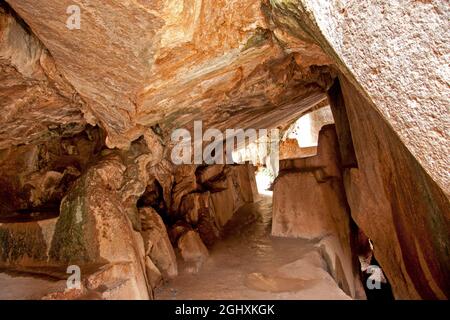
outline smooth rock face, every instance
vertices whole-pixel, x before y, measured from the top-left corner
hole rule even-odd
[[[327,263],[328,271],[341,289],[352,297],[358,299],[366,299],[366,295],[359,270],[360,265],[354,259],[355,252],[354,252],[352,240],[348,238],[354,237],[350,228],[350,231],[344,230],[340,231],[349,232],[349,237],[344,236],[340,234],[329,235],[321,239],[316,246],[320,249],[321,254]]]
[[[333,58],[336,65],[362,95],[374,104],[376,109],[390,125],[412,154],[444,191],[448,195],[450,191],[449,157],[450,149],[450,117],[448,102],[450,91],[448,84],[449,64],[447,53],[450,48],[449,22],[450,8],[446,2],[438,0],[423,1],[403,0],[398,2],[386,0],[374,2],[356,1],[271,0],[274,18],[281,27],[286,26],[291,33],[298,34],[307,31],[308,37],[321,46],[328,55]]]
[[[360,285],[359,271],[354,262],[351,244],[352,231],[350,227],[350,213],[346,200],[342,177],[339,171],[340,163],[339,150],[337,136],[333,125],[327,125],[320,130],[319,137],[318,154],[314,157],[281,161],[281,168],[280,175],[274,180],[272,235],[286,237],[297,237],[311,239],[331,238],[327,240],[323,239],[319,245],[327,254],[332,275],[343,291],[353,297],[365,296]]]
[[[450,206],[448,198],[438,186],[427,174],[371,105],[345,78],[341,82],[344,105],[334,103],[338,99],[334,93],[331,103],[337,113],[346,112],[357,161],[357,167],[346,169],[345,174],[345,187],[353,219],[373,242],[375,255],[392,286],[395,297],[401,299],[445,299],[450,295],[448,273],[450,266],[448,251],[449,245],[449,233]],[[336,122],[337,130],[345,130],[345,123]]]
[[[258,194],[257,190],[254,170],[253,166],[247,164],[245,165],[228,166],[224,172],[224,191],[212,192],[210,196],[212,209],[213,210],[217,225],[221,228],[230,220],[235,212],[246,203],[255,202]]]
[[[239,165],[233,167],[233,175],[234,183],[238,188],[242,198],[245,203],[250,203],[254,202],[258,200],[258,195],[256,183],[255,172],[255,167],[249,164]]]
[[[344,190],[335,183],[319,183],[312,172],[302,172],[282,173],[275,181],[274,188],[274,215],[272,229],[272,235],[279,236],[300,237],[310,239],[319,238],[334,230],[334,226],[332,215],[345,215],[349,213],[346,211],[345,204],[342,200]],[[295,201],[298,199],[302,199],[302,201]]]

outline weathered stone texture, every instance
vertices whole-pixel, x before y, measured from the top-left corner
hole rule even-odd
[[[173,146],[169,136],[176,127],[193,131],[193,120],[203,120],[203,129],[256,128],[287,128],[304,113],[327,104],[327,91],[336,124],[339,147],[333,130],[328,125],[320,132],[318,149],[300,150],[304,158],[293,157],[298,151],[287,141],[280,165],[273,152],[255,152],[258,141],[239,154],[240,160],[253,159],[281,172],[275,183],[273,234],[322,239],[320,250],[336,283],[353,298],[360,295],[351,252],[351,216],[374,244],[374,253],[383,268],[397,298],[449,298],[450,242],[450,189],[449,35],[450,8],[445,0],[400,1],[229,0],[211,1],[191,0],[7,0],[0,3],[0,266],[14,268],[64,268],[70,263],[79,263],[87,274],[82,290],[51,293],[48,298],[77,298],[91,294],[99,299],[152,298],[152,289],[178,272],[173,246],[177,246],[186,261],[205,261],[210,246],[220,237],[224,227],[244,204],[258,200],[253,166],[247,165],[175,165],[167,158]],[[81,10],[81,30],[66,28],[68,5],[78,5]]]
[[[450,191],[449,157],[450,123],[449,101],[450,89],[448,85],[449,67],[449,59],[447,53],[450,49],[449,19],[450,9],[447,2],[438,0],[424,1],[403,0],[399,1],[349,1],[271,0],[273,15],[276,23],[301,39],[307,39],[319,45],[332,58],[339,69],[363,96],[374,104],[376,109],[392,127],[409,150],[432,178],[448,195]]]
[[[180,237],[178,241],[178,247],[180,250],[181,255],[184,261],[188,263],[192,263],[198,266],[202,264],[208,256],[208,251],[201,239],[199,235],[195,231],[191,230]]]
[[[83,130],[86,123],[82,115],[83,103],[77,93],[58,71],[52,58],[48,51],[40,41],[26,27],[25,23],[13,13],[9,7],[3,3],[0,6],[0,105],[2,111],[0,115],[0,150],[15,145],[33,142],[43,142],[54,136],[70,136]]]
[[[350,213],[345,194],[340,167],[340,157],[338,143],[334,125],[326,125],[321,130],[319,134],[318,154],[312,157],[298,159],[282,160],[280,166],[281,170],[279,175],[274,182],[274,187],[272,235],[286,237],[297,237],[309,239],[322,239],[319,245],[327,259],[331,273],[341,288],[352,297],[358,297],[365,296],[360,286],[359,271],[355,263],[351,240],[352,234]]]
[[[156,2],[130,1],[108,1],[92,0],[86,1],[8,0],[9,4],[28,25],[51,54],[57,68],[87,104],[83,109],[84,117],[89,123],[101,125],[107,132],[107,145],[111,147],[125,147],[142,134],[146,126],[159,123],[166,133],[176,127],[187,126],[193,120],[204,120],[206,126],[217,126],[221,128],[230,128],[240,123],[245,127],[262,127],[275,126],[298,115],[300,111],[324,100],[324,91],[331,82],[326,65],[329,61],[316,45],[296,40],[294,49],[287,53],[273,37],[266,20],[266,7],[259,1],[223,1],[208,3],[195,0],[179,2],[168,0]],[[66,12],[68,5],[79,5],[81,12],[81,29],[69,30],[66,26],[66,21],[69,16]],[[234,117],[238,109],[241,116]],[[255,118],[256,111],[262,118]]]
[[[353,219],[373,242],[375,255],[392,286],[395,297],[402,299],[444,299],[449,297],[449,287],[448,271],[450,267],[450,257],[448,253],[450,246],[450,206],[449,199],[425,171],[393,131],[384,121],[369,102],[345,79],[341,78],[342,92],[347,114],[357,160],[357,167],[346,169],[345,174],[345,187],[351,210]],[[340,122],[335,124],[340,130]]]
[[[166,226],[157,212],[153,208],[149,207],[140,209],[140,214],[142,221],[142,234],[145,246],[146,254],[151,260],[163,276],[167,279],[175,277],[178,273],[178,269],[175,254],[167,233]],[[147,261],[145,265],[150,264]]]

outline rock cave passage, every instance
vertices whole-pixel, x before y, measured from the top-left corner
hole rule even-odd
[[[327,265],[321,254],[319,241],[301,239],[270,237],[272,208],[272,202],[270,196],[264,195],[257,203],[247,204],[239,210],[226,228],[224,239],[210,250],[209,259],[203,264],[201,274],[192,273],[190,269],[180,273],[176,279],[155,290],[155,299],[249,299],[253,300],[262,299],[351,299],[338,286],[327,270]]]
[[[450,126],[449,97],[450,7],[446,1],[427,1],[199,0],[124,1],[78,0],[38,0],[0,0],[0,299],[415,299],[446,300],[450,295]]]
[[[329,105],[325,103],[309,110],[288,125],[281,136],[277,132],[275,149],[272,137],[263,136],[252,142],[245,143],[232,154],[234,165],[172,165],[168,161],[154,173],[137,174],[142,168],[139,160],[148,148],[145,138],[137,140],[125,154],[103,148],[101,131],[92,127],[71,139],[25,151],[27,162],[39,161],[36,165],[55,166],[54,170],[31,174],[37,176],[30,195],[43,201],[33,208],[32,198],[22,204],[22,208],[2,217],[1,226],[3,268],[0,277],[2,288],[0,299],[111,299],[146,298],[146,294],[156,299],[393,299],[391,287],[374,257],[372,244],[351,218],[342,180],[342,167],[333,115]],[[85,171],[85,178],[74,179],[83,163],[79,155],[89,152],[102,159]],[[80,272],[80,288],[71,288],[67,273]],[[65,168],[58,172],[61,158],[75,166],[70,172]],[[109,262],[97,257],[101,249],[117,261]],[[69,144],[76,149],[71,153],[60,150]],[[143,294],[139,286],[148,283],[151,289],[145,288]],[[124,188],[122,193],[109,193],[116,188]],[[89,210],[99,214],[89,217]],[[143,176],[148,177],[144,184],[140,180]],[[145,271],[139,279],[139,268]]]

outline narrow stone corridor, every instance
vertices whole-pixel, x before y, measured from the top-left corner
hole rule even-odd
[[[168,282],[160,288],[155,290],[155,299],[333,299],[350,299],[339,287],[327,271],[327,267],[318,247],[318,241],[289,238],[280,238],[270,236],[272,207],[272,197],[263,195],[258,202],[246,205],[240,209],[226,227],[226,234],[224,239],[216,244],[210,251],[210,256],[197,274],[188,273],[182,264],[182,260],[178,258],[180,268],[178,277]]]
[[[109,0],[0,0],[0,241],[0,299],[83,300],[175,300],[167,304],[182,304],[182,299],[258,299],[447,300],[450,296],[450,75],[450,32],[450,7],[446,1],[381,0],[377,1],[249,0]]]

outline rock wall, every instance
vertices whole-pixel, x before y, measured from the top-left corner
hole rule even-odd
[[[203,166],[183,165],[174,170],[178,172],[182,171],[191,173],[182,179],[178,177],[178,184],[187,184],[192,185],[192,188],[184,188],[183,197],[178,196],[180,199],[178,208],[169,213],[168,219],[171,225],[169,232],[172,236],[172,241],[176,246],[182,235],[190,230],[196,231],[205,245],[211,246],[220,238],[222,229],[238,210],[241,207],[246,203],[252,203],[258,199],[254,167],[248,163],[243,165],[217,165]],[[173,199],[176,199],[177,189],[175,186]]]
[[[73,136],[61,137],[57,135],[51,139],[40,143],[8,148],[0,151],[0,185],[3,191],[0,195],[0,221],[6,222],[11,221],[30,221],[57,216],[61,200],[71,186],[84,172],[92,161],[99,153],[104,145],[104,135],[98,127],[92,127],[88,126],[81,132]]]
[[[317,154],[317,147],[311,146],[313,147],[300,147],[297,139],[286,138],[284,141],[280,141],[279,152],[279,159],[282,160],[289,159],[293,159],[303,157],[313,156]]]
[[[49,266],[49,253],[57,221],[57,217],[44,220],[35,222],[3,223],[0,224],[0,267],[5,268],[11,267],[20,268],[25,268],[31,266]]]
[[[133,229],[131,221],[127,216],[119,191],[123,180],[123,174],[126,168],[118,157],[108,157],[100,161],[77,180],[62,200],[59,217],[33,222],[5,223],[1,227],[2,249],[1,265],[11,270],[21,270],[25,272],[46,274],[61,273],[59,277],[64,278],[65,269],[72,264],[80,267],[82,283],[81,294],[94,294],[97,298],[112,299],[147,299],[152,295],[151,288],[147,287],[146,277],[143,271],[144,244],[141,235]]]
[[[100,125],[107,133],[106,144],[110,147],[125,148],[145,131],[146,127],[158,124],[169,137],[173,128],[186,127],[194,120],[204,120],[205,127],[234,128],[238,124],[244,128],[268,128],[296,118],[302,110],[325,100],[324,91],[331,83],[330,71],[326,65],[329,60],[316,45],[301,42],[295,55],[285,51],[273,35],[266,20],[266,4],[254,0],[205,2],[200,0],[172,1],[129,1],[125,4],[120,0],[106,2],[101,0],[8,0],[7,2],[48,50],[58,70],[77,92],[83,101],[83,116],[88,123]],[[69,16],[66,12],[69,5],[79,5],[81,16],[80,30],[66,28],[66,22]],[[238,108],[240,116],[235,116]]]
[[[310,157],[280,161],[280,175],[274,180],[273,195],[273,211],[272,234],[276,236],[291,237],[297,237],[309,239],[321,239],[320,246],[334,278],[341,288],[350,296],[354,298],[361,298],[365,297],[359,277],[359,266],[356,262],[352,246],[353,231],[351,227],[350,211],[346,199],[340,167],[340,156],[336,132],[333,125],[326,125],[319,132],[318,155]]]
[[[449,62],[446,53],[450,48],[449,21],[450,9],[447,3],[439,0],[421,1],[408,0],[394,1],[387,0],[377,1],[351,1],[271,0],[271,16],[275,25],[275,33],[279,29],[298,39],[317,44],[332,59],[335,66],[353,85],[362,96],[373,104],[375,108],[391,126],[402,142],[430,176],[448,196],[450,189],[449,159],[450,117],[448,110],[448,98],[450,91],[448,84]]]
[[[137,140],[132,143],[129,150],[112,150],[107,148],[94,137],[103,137],[98,129],[91,127],[90,131],[62,140],[57,137],[43,144],[26,146],[5,151],[0,163],[5,187],[14,186],[12,195],[18,197],[17,201],[8,201],[16,198],[0,197],[3,209],[0,215],[0,268],[11,271],[48,275],[61,279],[67,279],[66,268],[73,264],[80,268],[82,284],[80,289],[49,293],[46,299],[92,298],[97,299],[152,299],[154,288],[178,274],[177,249],[184,260],[193,266],[192,271],[197,272],[209,254],[207,248],[220,238],[223,226],[243,204],[255,201],[257,194],[253,165],[223,165],[207,166],[187,165],[175,166],[163,158],[164,150],[157,135],[150,130]],[[77,173],[71,180],[64,176],[68,171]],[[8,171],[15,173],[18,168],[22,171],[21,175],[8,175]],[[53,211],[41,211],[44,205]]]
[[[32,34],[24,21],[13,12],[3,1],[0,5],[0,103],[2,110],[0,117],[1,126],[0,133],[0,150],[15,145],[34,142],[43,142],[54,136],[68,136],[73,135],[83,130],[86,124],[83,114],[84,104],[80,97],[70,84],[59,72],[51,55],[39,39]]]
[[[172,129],[184,127],[192,131],[192,120],[203,120],[203,128],[284,128],[308,110],[324,103],[328,91],[332,103],[340,149],[340,165],[335,164],[333,153],[282,162],[278,186],[297,201],[295,190],[285,184],[291,183],[308,194],[303,206],[313,206],[314,199],[305,186],[314,188],[331,203],[338,203],[342,190],[340,173],[343,166],[345,191],[355,222],[375,244],[375,254],[386,272],[397,298],[449,298],[449,257],[450,115],[448,108],[449,7],[445,1],[323,1],[303,0],[185,1],[9,0],[0,3],[0,188],[0,214],[1,264],[16,267],[60,266],[73,261],[82,264],[103,264],[84,287],[101,297],[151,297],[151,287],[176,273],[167,239],[180,248],[184,258],[207,256],[204,249],[220,236],[220,230],[242,204],[254,199],[254,180],[249,166],[173,166],[167,159]],[[77,4],[81,11],[81,30],[66,28],[67,6]],[[323,220],[308,215],[316,229],[301,231],[311,236],[329,228],[329,215]],[[254,158],[278,171],[278,160],[270,154]],[[158,251],[164,249],[170,260],[160,261]],[[288,233],[291,216],[287,218],[281,233]],[[293,201],[294,211],[305,212],[301,204]],[[341,87],[331,87],[339,75]],[[105,280],[107,291],[97,290]],[[318,212],[331,209],[317,204]],[[120,233],[120,244],[111,234]],[[344,251],[348,243],[339,239]],[[120,274],[131,275],[126,282]],[[349,211],[338,204],[339,212]]]
[[[19,217],[10,215],[1,228],[2,249],[1,265],[11,270],[22,270],[23,272],[49,274],[57,273],[57,277],[66,278],[65,272],[68,266],[75,265],[81,269],[82,286],[78,295],[104,299],[147,299],[152,296],[152,288],[147,279],[145,265],[146,253],[142,233],[142,226],[136,205],[139,197],[145,190],[149,176],[145,168],[158,158],[156,142],[149,148],[152,137],[146,136],[134,143],[129,151],[125,152],[104,149],[98,152],[95,158],[79,167],[77,179],[67,186],[56,213],[57,218],[50,219],[46,216],[33,215],[33,207],[28,213],[21,213]],[[80,165],[74,161],[64,163],[64,155],[60,154],[56,159],[58,170],[67,170],[69,165]],[[41,186],[43,191],[54,188],[53,183]],[[54,293],[60,299],[70,292]],[[32,164],[27,170],[38,170]],[[48,158],[44,164],[53,164]],[[48,168],[42,165],[40,171]],[[18,163],[11,162],[10,167]]]
[[[342,154],[357,160],[344,172],[345,188],[353,219],[372,241],[374,246],[374,253],[392,286],[395,297],[399,299],[447,299],[449,295],[449,284],[448,271],[450,267],[449,249],[450,245],[450,203],[446,195],[425,171],[370,102],[365,99],[347,79],[340,77],[341,87],[337,84],[330,93],[330,100],[336,120],[336,125],[342,142]],[[354,147],[355,156],[351,157],[351,151]]]
[[[448,109],[449,90],[445,76],[448,72],[448,58],[442,53],[449,50],[448,18],[450,9],[443,1],[400,1],[356,2],[348,1],[272,0],[271,5],[271,18],[275,26],[275,35],[279,29],[293,37],[319,45],[332,60],[340,74],[343,96],[331,94],[334,106],[333,111],[338,133],[343,166],[348,168],[345,174],[345,189],[354,220],[374,242],[375,254],[392,285],[395,298],[448,299],[449,239],[449,133],[450,121]],[[338,104],[341,111],[336,112]]]
[[[64,199],[61,205],[61,213],[57,222],[50,252],[50,257],[58,262],[83,266],[91,264],[106,264],[103,268],[95,274],[95,280],[87,278],[87,288],[91,290],[102,290],[102,298],[113,299],[148,299],[153,294],[147,282],[144,266],[144,244],[141,234],[133,229],[132,221],[127,215],[127,210],[122,191],[123,175],[126,169],[119,158],[111,156],[101,161],[89,169],[85,175],[79,180]]]

